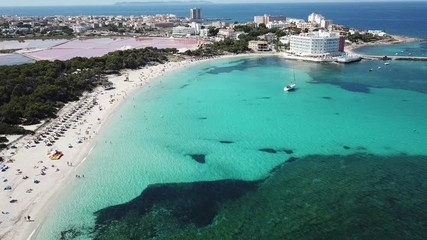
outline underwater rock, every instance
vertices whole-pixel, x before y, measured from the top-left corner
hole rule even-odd
[[[367,148],[362,146],[358,146],[356,149],[356,150],[361,151],[366,151],[367,149]]]
[[[93,239],[244,239],[347,239],[350,233],[352,239],[399,239],[424,240],[427,226],[419,223],[427,222],[426,208],[427,186],[424,181],[427,174],[427,156],[410,156],[406,155],[388,156],[379,156],[359,153],[350,155],[312,155],[301,158],[289,158],[288,162],[274,168],[267,178],[254,182],[227,180],[207,182],[160,184],[151,185],[142,192],[140,196],[127,203],[102,209],[96,213],[96,227],[93,233]]]
[[[182,89],[190,85],[191,84],[185,84],[180,87]]]
[[[325,96],[321,98],[324,98],[322,99],[331,100],[332,98],[333,97]]]
[[[75,228],[70,228],[72,229],[65,230],[60,232],[60,240],[75,239],[78,237],[82,236],[83,234],[87,234],[80,230]]]
[[[344,82],[342,83],[341,84],[341,88],[342,88],[349,91],[355,92],[370,93],[370,91],[369,86],[364,84],[352,82]]]
[[[159,184],[150,185],[136,198],[126,203],[105,208],[95,213],[96,219],[95,235],[93,239],[147,239],[159,237],[162,239],[173,239],[172,235],[191,227],[201,228],[210,225],[221,209],[223,204],[237,199],[248,193],[257,189],[259,181],[220,180],[209,182],[179,183]]]
[[[202,120],[206,120],[208,118],[206,117],[200,117],[197,119]]]
[[[218,142],[225,144],[230,144],[235,143],[233,141],[221,140]]]
[[[199,163],[205,163],[205,158],[206,154],[188,154],[186,155],[191,156],[192,159]]]
[[[288,160],[284,163],[291,163],[296,161],[297,160],[299,159],[295,157],[292,157],[288,158]]]
[[[287,154],[292,154],[295,152],[293,150],[289,149],[283,149],[282,151],[286,153]]]
[[[343,148],[347,150],[351,149],[351,147],[344,145]]]
[[[257,149],[262,152],[273,153],[274,154],[278,152],[274,149],[268,148],[264,148],[260,149]]]

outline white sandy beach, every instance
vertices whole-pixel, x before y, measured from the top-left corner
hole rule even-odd
[[[99,89],[85,96],[78,101],[67,104],[59,113],[59,117],[39,128],[34,136],[26,136],[16,142],[14,148],[2,151],[1,155],[7,160],[3,163],[9,168],[4,172],[0,172],[0,178],[2,182],[0,197],[0,209],[2,213],[0,217],[0,239],[29,239],[43,219],[52,202],[66,183],[75,180],[77,171],[95,145],[100,131],[118,107],[138,90],[148,83],[167,73],[197,61],[191,60],[171,62],[161,65],[147,67],[132,71],[127,70],[120,76],[115,75],[109,76],[109,80],[115,84],[115,88],[110,90]],[[50,157],[56,150],[62,152],[63,156],[58,160],[51,160]],[[45,145],[48,139],[54,140],[54,136],[57,140],[50,146]],[[126,72],[129,74],[129,81],[124,81]],[[41,139],[39,143],[33,143],[37,136]],[[7,186],[11,186],[12,190],[3,190]],[[30,221],[25,218],[31,216]],[[40,183],[35,183],[36,179]]]

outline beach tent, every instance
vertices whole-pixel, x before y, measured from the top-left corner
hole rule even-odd
[[[9,185],[8,185],[3,189],[6,190],[11,190],[13,188]]]

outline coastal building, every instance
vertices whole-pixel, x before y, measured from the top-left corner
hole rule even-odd
[[[254,16],[254,23],[258,26],[260,24],[264,24],[264,16]]]
[[[320,24],[320,28],[321,27],[327,30],[331,28],[329,27],[332,27],[332,20],[330,20],[322,19]]]
[[[319,14],[315,13],[311,13],[308,17],[308,22],[312,22],[311,23],[320,25],[322,20],[325,20],[325,17]]]
[[[249,41],[248,46],[251,50],[258,52],[259,51],[270,51],[269,45],[268,45],[267,41],[258,41],[252,40],[254,41]]]
[[[380,30],[368,30],[368,33],[373,34],[373,35],[382,37],[386,35],[387,35],[384,31]]]
[[[232,29],[219,29],[218,34],[217,32],[217,36],[219,36],[225,38],[235,38],[235,31]]]
[[[153,28],[159,28],[157,29],[166,28],[171,28],[175,25],[174,24],[173,22],[153,22],[155,23],[145,24]]]
[[[291,26],[296,26],[296,27],[304,29],[308,25],[305,21],[304,19],[291,18],[287,18],[286,23]]]
[[[193,20],[200,20],[202,18],[201,13],[201,9],[199,8],[191,8],[190,11],[190,19]]]
[[[200,29],[199,36],[203,38],[208,38],[208,29],[206,28],[202,29]]]
[[[334,56],[341,55],[344,50],[345,37],[340,36],[339,32],[324,32],[320,31],[318,32],[306,33],[298,35],[291,36],[290,41],[290,53],[301,56]]]
[[[280,21],[285,22],[286,20],[286,16],[276,16],[264,15],[265,17],[265,23],[267,24],[269,22],[276,22],[274,21],[278,22]]]
[[[222,28],[230,26],[228,25],[230,24],[225,22],[219,21],[215,21],[211,23],[211,26],[218,28]]]
[[[273,33],[269,33],[265,34],[261,36],[258,37],[261,38],[265,40],[269,43],[273,42],[276,38],[276,35]]]
[[[279,38],[280,43],[285,44],[289,44],[290,42],[290,36],[283,36]]]
[[[255,22],[258,27],[260,24],[264,24],[266,25],[270,22],[286,22],[286,17],[284,16],[271,16],[266,14],[262,16],[254,16],[254,24]]]
[[[201,29],[201,25],[199,23],[193,22],[190,24],[190,27],[194,29],[194,34],[197,35],[199,34]]]
[[[270,29],[275,28],[283,28],[287,27],[287,26],[286,22],[282,21],[275,21],[273,22],[268,22],[266,25],[266,27]]]
[[[73,25],[72,28],[73,32],[76,33],[81,33],[85,32],[90,29],[91,29],[91,26],[82,24],[78,25]]]
[[[172,32],[172,36],[175,37],[187,37],[196,33],[196,29],[191,27],[179,26],[175,27],[173,27]]]

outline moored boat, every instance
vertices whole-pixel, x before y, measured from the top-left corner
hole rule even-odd
[[[295,88],[296,84],[291,84],[293,83],[289,84],[284,87],[284,91],[293,91]]]

